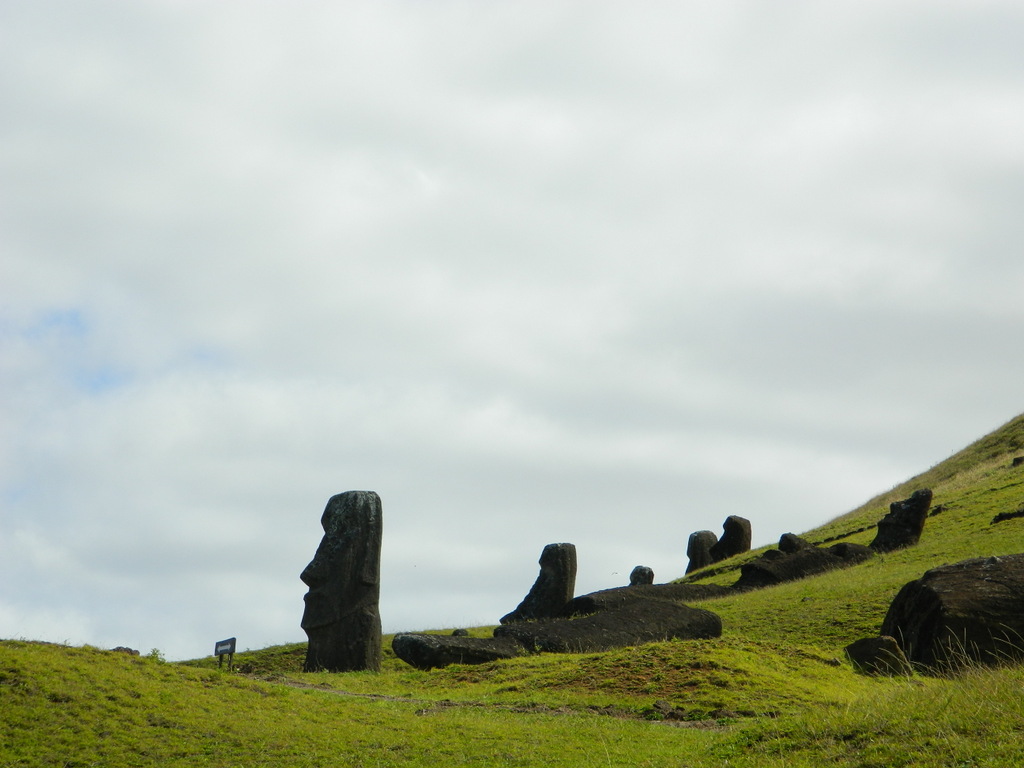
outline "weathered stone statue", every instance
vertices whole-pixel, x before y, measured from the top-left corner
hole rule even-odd
[[[310,588],[305,597],[305,609],[301,624],[309,639],[304,671],[379,671],[382,651],[382,634],[379,610],[379,568],[382,537],[382,508],[379,496],[373,491],[350,491],[332,497],[328,502],[321,518],[324,535],[313,559],[299,577]]]
[[[802,538],[792,533],[783,533],[779,540],[778,549],[783,552],[789,554],[814,546],[809,542]]]
[[[689,561],[686,569],[686,573],[711,565],[714,561],[710,552],[712,547],[718,543],[718,538],[715,533],[709,530],[703,530],[692,533],[689,538],[687,548],[687,554]]]
[[[876,637],[866,637],[846,646],[845,651],[854,668],[862,674],[884,676],[910,676],[913,672],[913,668],[895,639],[890,636],[880,636]]]
[[[523,621],[564,616],[567,604],[573,598],[577,568],[576,546],[569,543],[558,543],[545,546],[539,560],[540,572],[532,588],[516,609],[500,619],[501,624]]]
[[[637,565],[632,571],[630,575],[630,586],[645,585],[653,584],[654,578],[653,570],[647,566]]]
[[[514,638],[485,638],[464,636],[409,633],[399,633],[393,637],[392,648],[398,658],[417,668],[426,670],[443,667],[453,664],[479,664],[526,655],[528,650]]]
[[[619,607],[576,618],[556,618],[545,621],[508,623],[493,630],[495,639],[506,637],[516,639],[532,652],[583,653],[600,651],[673,639],[707,639],[722,636],[722,622],[720,617],[710,611],[660,599],[639,599],[622,603]],[[644,587],[626,587],[625,590],[638,590]]]
[[[932,500],[932,491],[928,489],[921,489],[916,491],[907,499],[890,503],[890,512],[878,523],[876,537],[869,546],[877,552],[888,552],[917,544],[923,531]]]
[[[894,637],[911,663],[939,671],[973,666],[1018,663],[1024,659],[1024,553],[971,559],[930,569],[920,578],[905,585],[894,598],[882,623],[881,633]]]
[[[751,549],[752,534],[750,520],[739,516],[729,515],[723,523],[723,534],[716,544],[710,548],[710,553],[713,561],[717,562],[747,552]]]
[[[851,567],[874,556],[874,551],[867,546],[844,542],[825,548],[816,547],[804,541],[804,545],[788,552],[781,549],[769,549],[758,557],[741,565],[741,577],[732,585],[735,590],[758,589],[803,578],[835,569]],[[795,546],[791,539],[786,546]]]

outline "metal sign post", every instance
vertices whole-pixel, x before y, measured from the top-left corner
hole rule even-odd
[[[218,656],[218,667],[222,667],[224,654],[228,654],[229,657],[228,668],[231,672],[233,665],[233,658],[236,647],[236,638],[233,637],[226,640],[218,641],[215,645],[215,649],[214,654]]]

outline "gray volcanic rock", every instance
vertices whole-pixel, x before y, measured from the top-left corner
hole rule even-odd
[[[891,503],[888,515],[878,522],[876,537],[869,546],[877,552],[888,552],[917,544],[923,531],[932,500],[932,492],[929,488],[915,491],[908,499]]]
[[[686,573],[711,565],[714,561],[711,555],[711,550],[718,542],[718,538],[715,533],[709,530],[703,530],[692,533],[689,538],[687,548],[687,554],[689,561],[686,569]]]
[[[779,550],[785,553],[792,553],[802,549],[813,547],[814,545],[802,538],[792,533],[785,533],[780,538],[778,546]]]
[[[569,619],[555,619],[503,625],[495,629],[495,637],[508,637],[516,639],[530,650],[541,652],[560,652],[564,653],[593,652],[671,639],[701,639],[719,637],[722,630],[721,619],[712,612],[662,600],[647,599],[628,603],[619,609],[603,611],[589,616]]]
[[[885,676],[910,676],[914,670],[894,638],[890,636],[864,638],[848,645],[844,650],[855,669],[863,674]]]
[[[652,584],[654,579],[654,572],[650,567],[638,565],[632,571],[630,575],[630,586],[647,585]]]
[[[882,624],[882,634],[894,636],[910,662],[936,670],[949,670],[971,662],[991,665],[1024,659],[1024,553],[1003,556],[971,559],[929,570],[920,578],[905,585],[893,600]]]
[[[710,555],[715,563],[733,556],[747,552],[751,549],[752,534],[750,521],[742,517],[731,515],[723,522],[723,535],[710,550]]]
[[[576,597],[567,605],[567,614],[571,616],[589,615],[600,612],[617,610],[636,602],[653,599],[682,603],[708,600],[736,593],[731,587],[707,584],[670,583],[654,585],[640,585],[603,590]]]
[[[1024,517],[1024,508],[1018,508],[1017,510],[1010,512],[1005,512],[999,513],[993,517],[990,524],[996,524],[1007,520]]]
[[[528,654],[526,648],[515,639],[506,637],[476,638],[464,636],[419,634],[415,633],[401,633],[394,636],[392,647],[396,655],[405,662],[417,668],[426,670],[443,667],[453,664],[479,664]]]
[[[532,588],[517,608],[500,619],[500,624],[561,616],[565,615],[565,606],[573,598],[577,568],[576,548],[573,544],[565,543],[545,545],[539,560],[540,572]]]
[[[874,551],[865,546],[846,543],[840,543],[826,549],[809,546],[787,553],[780,550],[768,550],[759,557],[741,566],[741,576],[733,586],[736,590],[746,590],[763,588],[840,568],[845,568],[867,560],[874,555]]]
[[[320,519],[324,534],[313,559],[299,577],[310,588],[304,598],[305,608],[301,624],[309,639],[304,671],[339,671],[380,670],[382,636],[379,612],[379,570],[382,535],[382,512],[380,497],[372,491],[351,491],[331,497]]]

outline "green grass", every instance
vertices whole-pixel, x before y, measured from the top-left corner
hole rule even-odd
[[[0,643],[0,692],[3,716],[0,726],[0,766],[135,766],[139,765],[284,766],[348,766],[466,764],[521,766],[536,765],[663,765],[684,746],[703,749],[711,740],[708,731],[661,728],[646,720],[617,718],[588,712],[454,705],[437,698],[428,701],[343,696],[328,690],[257,681],[236,674],[129,657],[93,649],[11,641]]]
[[[771,724],[749,733],[751,749],[767,754],[787,755],[794,765],[830,765],[887,768],[894,766],[990,766],[994,768],[1021,764],[1024,736],[1024,670],[1017,668],[998,669],[972,669],[954,678],[941,680],[915,680],[879,690],[875,696],[859,698],[850,706],[834,707],[779,725]]]
[[[951,678],[876,679],[855,674],[841,651],[852,640],[877,633],[889,603],[900,587],[932,567],[970,557],[1024,552],[1024,517],[991,524],[993,516],[1024,505],[1024,468],[1011,468],[1009,459],[1024,452],[1024,417],[1019,417],[940,464],[803,536],[816,543],[829,539],[869,543],[890,502],[930,486],[941,511],[929,519],[919,546],[877,557],[854,568],[701,604],[723,617],[724,635],[717,640],[664,642],[596,654],[532,656],[487,664],[420,672],[394,657],[387,637],[381,673],[303,674],[304,642],[236,654],[234,672],[218,669],[214,657],[179,664],[99,650],[13,640],[0,642],[0,766],[425,766],[429,765],[761,767],[784,766],[1000,766],[1024,764],[1024,669],[973,669]],[[731,584],[754,552],[689,577],[712,583]],[[487,636],[492,628],[480,627],[473,634]]]

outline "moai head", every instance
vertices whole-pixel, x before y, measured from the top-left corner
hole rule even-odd
[[[647,566],[637,565],[632,571],[629,578],[630,586],[644,585],[653,584],[654,578],[653,570]]]
[[[307,672],[322,669],[341,671],[379,668],[381,635],[379,612],[379,569],[382,534],[382,518],[380,497],[372,491],[352,491],[331,497],[321,518],[324,535],[313,559],[299,577],[308,587],[301,625],[310,638],[306,664]]]

